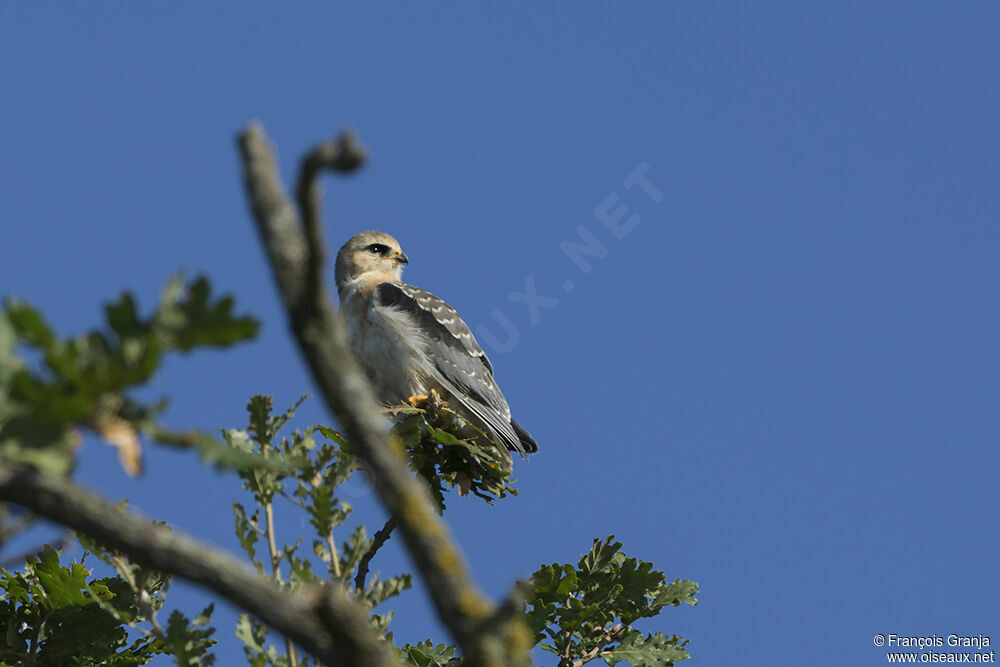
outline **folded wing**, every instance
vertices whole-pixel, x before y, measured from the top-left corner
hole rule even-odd
[[[385,282],[376,287],[375,307],[390,308],[407,313],[428,342],[425,371],[472,415],[495,441],[508,449],[524,453],[537,451],[537,444],[525,430],[512,420],[509,407],[494,379],[492,366],[467,325],[453,308],[439,298],[424,290],[399,282]]]

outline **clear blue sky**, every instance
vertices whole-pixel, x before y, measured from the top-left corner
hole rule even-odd
[[[258,341],[237,350],[175,359],[147,396],[171,395],[168,423],[211,428],[242,425],[248,396],[271,392],[283,406],[312,389],[289,338],[242,193],[233,137],[250,119],[260,119],[278,146],[286,179],[305,148],[349,125],[357,128],[373,159],[357,177],[326,183],[330,244],[370,227],[396,234],[411,260],[406,278],[452,302],[472,325],[502,336],[494,311],[513,322],[519,340],[502,350],[483,341],[516,416],[538,439],[542,451],[516,468],[521,494],[492,510],[477,502],[452,502],[448,516],[479,581],[494,596],[543,562],[572,561],[597,537],[614,532],[630,552],[702,585],[701,606],[667,611],[647,627],[689,636],[696,665],[876,665],[886,658],[871,642],[874,634],[1000,634],[997,511],[1000,246],[997,7],[989,3],[686,3],[460,6],[204,3],[6,3],[0,5],[0,176],[4,206],[0,292],[30,298],[67,334],[98,323],[101,303],[127,286],[148,305],[173,271],[204,272],[265,323]],[[81,454],[77,479],[232,550],[233,477],[202,470],[189,455],[150,449],[145,479],[129,481],[105,446],[89,441]],[[394,629],[400,639],[444,638],[417,588],[400,599]],[[582,228],[607,249],[586,274],[559,248]],[[594,213],[622,205],[639,220],[620,240]],[[229,610],[218,613],[221,664],[239,664]],[[535,313],[508,297],[527,282],[558,304]],[[383,516],[360,483],[349,497],[374,529]],[[387,573],[409,568],[395,539],[376,567]],[[641,164],[662,201],[623,181]],[[202,596],[178,586],[169,602],[193,614]],[[328,420],[315,399],[303,411],[304,423]]]

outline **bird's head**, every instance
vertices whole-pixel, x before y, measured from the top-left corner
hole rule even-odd
[[[403,267],[408,263],[408,259],[397,240],[388,234],[378,231],[364,231],[355,235],[342,246],[337,255],[335,269],[335,278],[337,286],[340,290],[349,282],[365,274],[372,273],[386,274],[394,280],[401,280]]]

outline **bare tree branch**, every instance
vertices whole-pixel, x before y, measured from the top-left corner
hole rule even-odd
[[[186,579],[215,592],[283,634],[328,665],[359,667],[394,667],[398,664],[390,655],[387,644],[369,629],[367,613],[338,585],[315,586],[294,594],[282,591],[274,581],[259,575],[225,552],[202,544],[176,530],[152,524],[149,520],[123,510],[68,480],[47,475],[23,465],[5,462],[0,471],[0,500],[22,506],[35,514],[89,536],[109,548],[122,552],[138,564]]]
[[[365,153],[352,132],[345,132],[337,140],[320,143],[301,161],[297,192],[297,199],[302,218],[308,253],[305,275],[305,285],[308,290],[322,283],[322,268],[326,258],[326,246],[322,227],[321,200],[322,190],[317,177],[324,168],[341,173],[348,173],[360,167],[366,159]],[[307,301],[315,295],[305,295]]]
[[[446,526],[435,513],[427,487],[412,476],[406,466],[401,442],[389,438],[371,389],[349,348],[344,324],[333,306],[321,272],[325,250],[314,246],[321,243],[318,192],[311,182],[330,161],[318,161],[319,166],[303,165],[298,191],[304,204],[302,225],[284,194],[271,148],[262,127],[253,123],[239,138],[248,198],[290,320],[291,327],[306,362],[326,402],[343,427],[356,452],[373,474],[375,488],[391,516],[398,517],[401,534],[429,591],[439,617],[459,644],[470,667],[485,665],[508,667],[526,664],[530,638],[520,622],[492,623],[495,607],[474,585],[458,548],[453,544]]]
[[[383,526],[373,537],[371,546],[359,562],[357,574],[355,578],[355,588],[359,593],[363,592],[370,563],[378,551],[390,537],[397,524],[396,517],[390,517]]]

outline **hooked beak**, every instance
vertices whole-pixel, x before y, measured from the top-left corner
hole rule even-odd
[[[403,265],[408,264],[408,258],[406,254],[401,252],[397,255],[393,257],[393,259]]]

